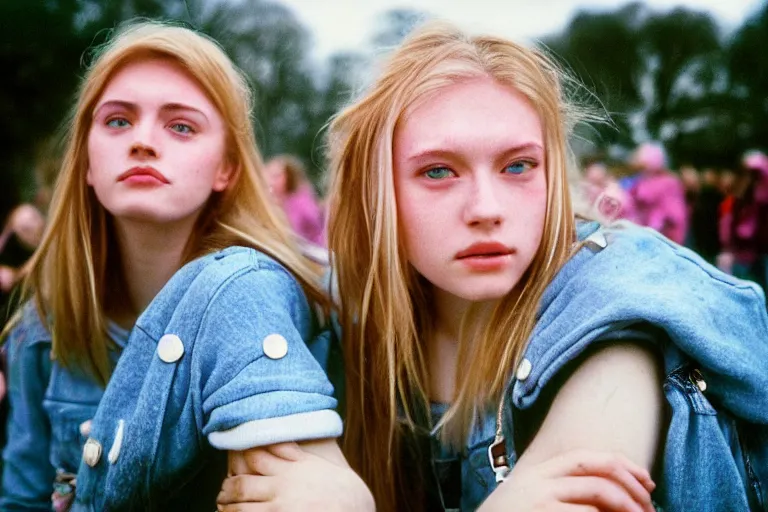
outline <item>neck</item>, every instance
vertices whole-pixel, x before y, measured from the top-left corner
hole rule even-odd
[[[472,304],[472,301],[460,298],[454,295],[439,289],[434,289],[432,295],[432,312],[434,320],[433,327],[435,333],[440,333],[446,340],[456,344],[458,343],[462,319]]]
[[[448,404],[453,401],[456,385],[456,373],[458,360],[461,325],[466,313],[474,303],[443,291],[435,289],[432,295],[432,312],[434,320],[431,335],[425,340],[427,344],[426,350],[428,359],[429,383],[429,389],[430,399]]]
[[[115,218],[116,234],[122,262],[122,269],[132,310],[120,318],[114,320],[125,327],[130,327],[182,264],[185,249],[194,225],[194,219],[170,224],[160,224]]]

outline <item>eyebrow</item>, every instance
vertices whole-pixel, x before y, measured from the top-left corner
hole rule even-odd
[[[140,110],[137,104],[130,102],[119,100],[110,100],[101,104],[94,110],[93,117],[96,117],[99,111],[106,107],[113,107],[122,108],[133,113],[137,112]],[[172,112],[183,111],[196,113],[202,116],[208,122],[208,117],[200,110],[191,106],[179,103],[168,103],[161,106],[161,111]]]
[[[441,149],[426,149],[408,157],[407,161],[415,161],[430,157],[444,158],[454,156],[457,151]],[[513,146],[504,150],[501,155],[505,158],[513,154],[529,151],[534,151],[543,152],[543,147],[540,143],[531,142]]]

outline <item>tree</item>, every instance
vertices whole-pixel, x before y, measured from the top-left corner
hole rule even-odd
[[[640,89],[640,79],[644,72],[644,60],[640,50],[637,32],[637,25],[645,10],[638,4],[631,4],[615,12],[595,13],[584,11],[578,12],[561,34],[543,39],[541,45],[562,63],[566,71],[582,82],[592,96],[576,95],[599,114],[602,109],[611,117],[612,124],[594,125],[592,134],[598,147],[604,147],[616,144],[631,144],[633,132],[630,115],[641,107],[643,100]],[[589,132],[584,132],[584,136],[590,137]]]
[[[700,163],[726,155],[731,158],[733,143],[726,134],[733,132],[726,128],[731,121],[734,104],[728,92],[722,56],[722,44],[717,24],[709,14],[682,8],[666,12],[653,11],[637,2],[611,12],[579,12],[561,35],[545,39],[544,44],[593,92],[596,105],[603,105],[612,118],[614,125],[596,126],[593,132],[581,131],[581,136],[594,138],[595,153],[617,146],[628,149],[645,139],[663,140],[675,160]]]
[[[739,105],[734,126],[739,139],[740,149],[757,148],[768,149],[768,76],[768,56],[765,51],[768,47],[768,2],[765,2],[761,9],[748,19],[741,28],[736,31],[727,48],[726,63],[730,76],[732,93]]]
[[[668,13],[652,13],[639,30],[640,47],[646,63],[648,75],[653,86],[646,113],[646,127],[652,138],[659,139],[666,124],[672,130],[677,129],[679,124],[694,115],[699,108],[694,99],[701,99],[713,92],[720,65],[719,55],[721,48],[717,25],[709,14],[693,11],[683,8],[677,8]]]

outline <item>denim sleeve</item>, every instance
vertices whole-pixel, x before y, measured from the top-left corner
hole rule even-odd
[[[52,509],[51,497],[55,473],[49,458],[51,431],[43,406],[43,402],[50,374],[50,344],[24,342],[23,325],[19,325],[10,335],[6,345],[8,361],[8,396],[10,408],[7,424],[7,443],[3,452],[2,494],[0,498],[0,510],[5,511],[23,510],[48,511]]]
[[[333,388],[320,365],[305,345],[313,330],[309,305],[298,283],[284,270],[253,267],[239,274],[225,284],[212,300],[205,314],[195,345],[193,372],[199,371],[200,393],[204,423],[203,432],[214,447],[221,449],[240,450],[287,441],[298,441],[338,437],[342,430],[341,420],[335,409],[337,404],[333,396]]]

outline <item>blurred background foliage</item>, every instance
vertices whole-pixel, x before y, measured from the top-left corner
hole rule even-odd
[[[312,35],[288,8],[268,0],[9,0],[0,2],[0,68],[4,71],[0,86],[0,185],[3,191],[1,213],[20,200],[29,200],[40,186],[55,179],[59,135],[92,49],[105,41],[111,29],[127,18],[146,17],[181,20],[216,38],[251,79],[257,104],[254,120],[259,145],[265,157],[289,151],[305,159],[313,182],[322,183],[323,129],[329,119],[371,75],[372,60],[397,43],[428,14],[402,8],[385,13],[367,48],[335,54],[320,62],[312,56]],[[735,30],[726,33],[710,14],[683,8],[659,13],[641,3],[632,3],[611,11],[579,11],[562,32],[545,37],[538,43],[557,57],[568,71],[585,84],[594,107],[609,113],[613,123],[599,124],[581,133],[590,142],[582,152],[621,154],[642,140],[664,140],[676,165],[687,163],[703,166],[733,165],[743,150],[768,146],[768,2]]]

